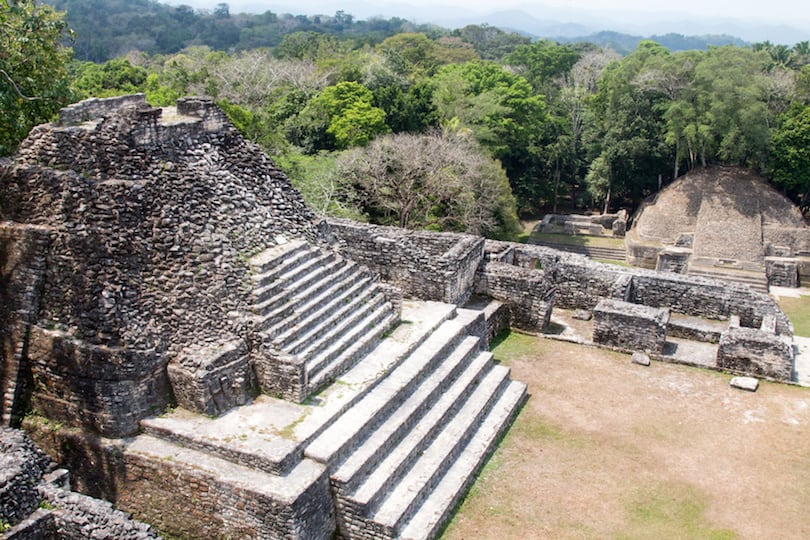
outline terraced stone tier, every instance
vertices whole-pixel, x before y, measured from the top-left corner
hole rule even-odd
[[[203,455],[230,463],[234,471],[255,470],[260,474],[279,478],[271,483],[281,491],[272,498],[283,500],[283,478],[300,478],[301,471],[325,470],[331,484],[330,507],[334,509],[340,533],[344,538],[432,538],[440,530],[525,399],[526,385],[510,380],[508,368],[493,363],[492,354],[486,350],[484,312],[438,303],[404,302],[403,323],[381,341],[365,357],[321,393],[302,404],[262,396],[253,403],[214,419],[180,410],[142,423],[141,443],[181,458]],[[307,537],[303,529],[292,536]]]

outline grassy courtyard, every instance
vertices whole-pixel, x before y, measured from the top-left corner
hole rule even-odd
[[[755,394],[729,388],[727,375],[658,362],[647,368],[631,364],[627,355],[513,333],[494,348],[496,358],[512,368],[513,378],[527,382],[531,396],[496,453],[488,463],[444,534],[446,540],[489,538],[586,538],[643,539],[810,538],[810,522],[805,518],[810,497],[810,389],[765,382]]]

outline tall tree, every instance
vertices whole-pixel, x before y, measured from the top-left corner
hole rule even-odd
[[[365,148],[358,148],[344,154],[338,160],[338,173],[353,182],[366,211],[375,222],[409,228],[431,228],[437,230],[452,230],[509,239],[518,231],[518,225],[514,202],[505,173],[498,163],[487,156],[470,137],[456,133],[435,132],[428,134],[397,134],[380,137]]]
[[[0,0],[0,155],[10,155],[33,126],[48,120],[64,105],[71,100],[67,66],[72,56],[72,50],[61,44],[70,32],[64,19],[64,13],[57,12],[50,6],[38,4],[32,0]]]

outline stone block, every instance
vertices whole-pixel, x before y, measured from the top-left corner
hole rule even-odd
[[[245,404],[253,397],[253,374],[250,368],[246,346],[240,339],[220,345],[201,347],[191,347],[184,350],[182,355],[168,364],[168,372],[177,402],[181,407],[210,416],[217,416],[234,407]]]
[[[759,380],[753,377],[743,377],[741,376],[732,378],[730,382],[730,386],[740,389],[748,391],[753,392],[757,391],[759,384]]]
[[[660,353],[663,349],[666,339],[666,330],[670,315],[668,308],[656,308],[610,299],[603,299],[594,310],[594,330],[593,341],[598,344],[630,351],[644,351],[650,353]]]
[[[650,358],[647,354],[639,352],[633,352],[631,360],[634,364],[645,366],[650,366],[651,362]]]
[[[765,257],[766,273],[769,285],[795,288],[799,286],[799,262],[797,258],[783,257]]]
[[[717,367],[732,372],[784,381],[789,381],[792,376],[795,355],[792,340],[786,336],[747,327],[731,327],[721,335],[717,356]]]

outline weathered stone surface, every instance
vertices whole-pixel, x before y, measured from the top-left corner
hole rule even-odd
[[[61,470],[49,473],[53,468],[50,457],[39,448],[22,431],[0,427],[0,522],[16,526],[2,537],[21,540],[46,539],[84,540],[88,538],[105,539],[143,540],[158,537],[148,525],[132,520],[129,515],[114,509],[110,503],[70,491],[67,485],[67,471]],[[36,509],[42,505],[48,509]]]
[[[740,327],[731,327],[721,335],[717,357],[717,365],[722,369],[733,372],[784,381],[788,381],[792,379],[795,354],[792,341],[784,336],[752,328]]]
[[[748,391],[753,392],[757,391],[759,384],[759,380],[753,377],[733,377],[730,382],[730,386],[740,389]]]
[[[367,266],[384,280],[402,289],[405,295],[426,300],[435,300],[450,303],[463,304],[472,295],[476,269],[483,255],[483,238],[468,235],[449,233],[433,233],[357,223],[346,220],[330,220],[329,225],[339,250],[348,258]]]
[[[639,365],[646,366],[651,366],[651,361],[648,355],[644,353],[635,351],[637,352],[633,352],[631,359],[632,363]]]
[[[594,310],[594,330],[593,339],[595,343],[618,348],[624,350],[640,350],[652,353],[660,353],[663,349],[666,339],[666,327],[669,320],[669,310],[664,308],[655,308],[609,299],[601,300]]]
[[[475,290],[476,294],[488,296],[508,305],[512,316],[511,324],[517,328],[531,331],[545,328],[549,322],[554,301],[554,286],[545,276],[542,271],[522,268],[512,265],[495,262],[490,262],[480,268],[476,275]]]
[[[593,316],[592,310],[582,309],[578,309],[572,314],[572,318],[579,320],[586,321],[590,321]]]
[[[253,397],[254,375],[249,363],[247,345],[241,340],[235,340],[219,345],[211,345],[200,347],[189,347],[174,361],[169,363],[167,370],[178,405],[193,411],[212,416],[219,415],[236,406],[245,404]]]

